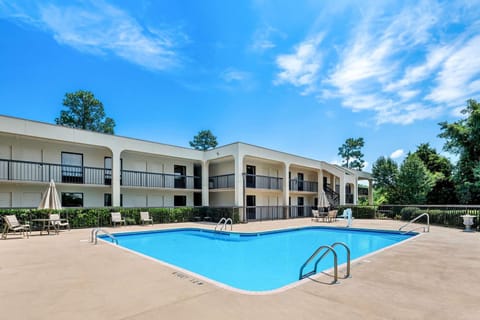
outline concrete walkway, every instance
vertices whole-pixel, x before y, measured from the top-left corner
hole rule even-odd
[[[352,265],[352,278],[335,285],[328,285],[312,280],[283,292],[269,295],[249,295],[232,292],[137,255],[104,243],[94,246],[87,241],[91,229],[63,231],[58,235],[39,235],[35,231],[28,240],[12,236],[0,242],[0,311],[3,319],[220,319],[463,319],[480,319],[480,233],[465,233],[460,230],[431,226],[431,232],[358,261]],[[344,226],[345,222],[330,224],[313,222],[309,219],[298,219],[234,225],[234,231],[243,232],[268,230],[307,225],[331,225]],[[355,219],[354,227],[397,230],[401,223],[397,221]],[[117,228],[113,231],[121,231],[186,227],[201,227],[213,229],[213,224],[183,223],[148,227],[132,226]]]

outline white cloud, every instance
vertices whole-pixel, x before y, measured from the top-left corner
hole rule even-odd
[[[186,37],[183,33],[154,29],[142,25],[126,12],[103,1],[89,1],[79,4],[57,4],[41,2],[35,7],[22,7],[18,5],[12,6],[8,15],[13,20],[39,28],[52,34],[57,42],[90,54],[103,55],[113,54],[123,59],[151,70],[163,70],[171,68],[179,64],[181,60],[175,50],[178,41],[185,41]]]
[[[281,32],[274,28],[270,26],[264,26],[264,27],[257,29],[254,34],[252,43],[249,49],[255,52],[263,53],[268,50],[275,48],[276,44],[274,43],[273,38],[279,36],[283,38],[285,36]]]
[[[318,47],[324,35],[320,34],[315,37],[307,40],[297,45],[293,54],[286,54],[277,56],[276,61],[277,65],[281,70],[277,75],[275,82],[275,84],[289,83],[297,87],[305,87],[304,94],[311,92],[315,83],[316,83],[321,64],[321,56]]]
[[[277,65],[280,71],[276,79],[277,84],[289,84],[302,88],[302,94],[313,93],[323,102],[330,99],[340,99],[343,106],[355,112],[371,111],[377,125],[390,123],[394,124],[407,125],[419,120],[437,118],[474,95],[480,93],[480,61],[477,57],[480,46],[480,25],[476,19],[480,11],[480,7],[476,8],[462,2],[444,3],[426,0],[419,3],[404,3],[402,10],[385,10],[386,3],[372,5],[364,4],[354,29],[344,36],[348,41],[333,44],[329,42],[337,30],[318,30],[317,34],[322,35],[323,40],[314,46],[310,46],[310,55],[305,58],[298,56],[299,48],[309,43],[311,36],[297,45],[294,54],[281,55],[277,57]],[[317,57],[315,67],[312,72],[305,71],[311,56]],[[455,30],[460,22],[464,25],[464,30],[460,31]],[[326,67],[321,71],[320,60]],[[387,12],[398,12],[390,16]]]
[[[390,158],[395,159],[397,159],[403,156],[405,153],[403,149],[399,149],[395,150],[395,151],[391,153]]]
[[[251,78],[251,74],[247,72],[229,68],[220,74],[220,78],[224,80],[225,82],[229,83],[237,81],[237,82],[241,82],[247,80]]]

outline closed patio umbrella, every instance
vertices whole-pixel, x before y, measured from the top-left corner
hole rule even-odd
[[[52,179],[49,185],[49,186],[44,194],[42,199],[38,207],[38,209],[61,209],[61,202],[56,189],[54,181]]]
[[[319,198],[318,206],[320,209],[321,207],[323,212],[323,209],[323,208],[330,207],[330,204],[326,195],[324,191],[321,191]]]

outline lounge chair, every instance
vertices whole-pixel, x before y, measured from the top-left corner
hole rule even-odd
[[[320,217],[319,215],[319,211],[314,209],[312,209],[312,214],[313,216],[312,221],[315,220],[318,222]]]
[[[123,220],[120,212],[111,212],[111,218],[113,227],[114,227],[118,224],[122,224],[126,225],[126,222],[124,218]]]
[[[57,232],[61,226],[62,227],[68,228],[69,232],[70,231],[70,227],[69,223],[67,219],[61,219],[59,214],[50,214],[49,217],[51,225],[53,225],[55,228]]]
[[[326,218],[328,223],[329,222],[336,221],[337,217],[337,215],[338,211],[336,210],[330,210],[327,215]]]
[[[15,215],[6,215],[3,217],[5,223],[1,239],[6,239],[7,237],[8,231],[11,230],[15,232],[15,233],[21,231],[23,236],[27,235],[27,239],[29,236],[30,228],[30,224],[20,224],[17,219]]]
[[[143,225],[144,224],[150,222],[153,226],[153,220],[150,216],[149,212],[140,212],[140,219]]]

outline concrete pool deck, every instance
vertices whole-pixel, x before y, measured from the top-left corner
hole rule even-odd
[[[0,311],[3,319],[226,319],[448,319],[480,319],[480,276],[480,232],[466,233],[456,229],[432,226],[430,232],[352,263],[352,279],[341,279],[339,284],[331,285],[312,280],[283,292],[269,295],[246,295],[230,291],[103,242],[95,246],[88,242],[91,229],[63,231],[58,235],[40,235],[34,231],[29,239],[9,235],[8,240],[0,240]],[[324,223],[313,222],[309,219],[294,219],[234,225],[233,231],[248,232],[316,225],[329,226],[344,226],[346,222]],[[116,232],[187,227],[214,228],[214,224],[198,223],[180,223],[149,226],[130,226],[105,229]],[[365,220],[355,219],[352,227],[397,230],[404,222],[385,220]]]

